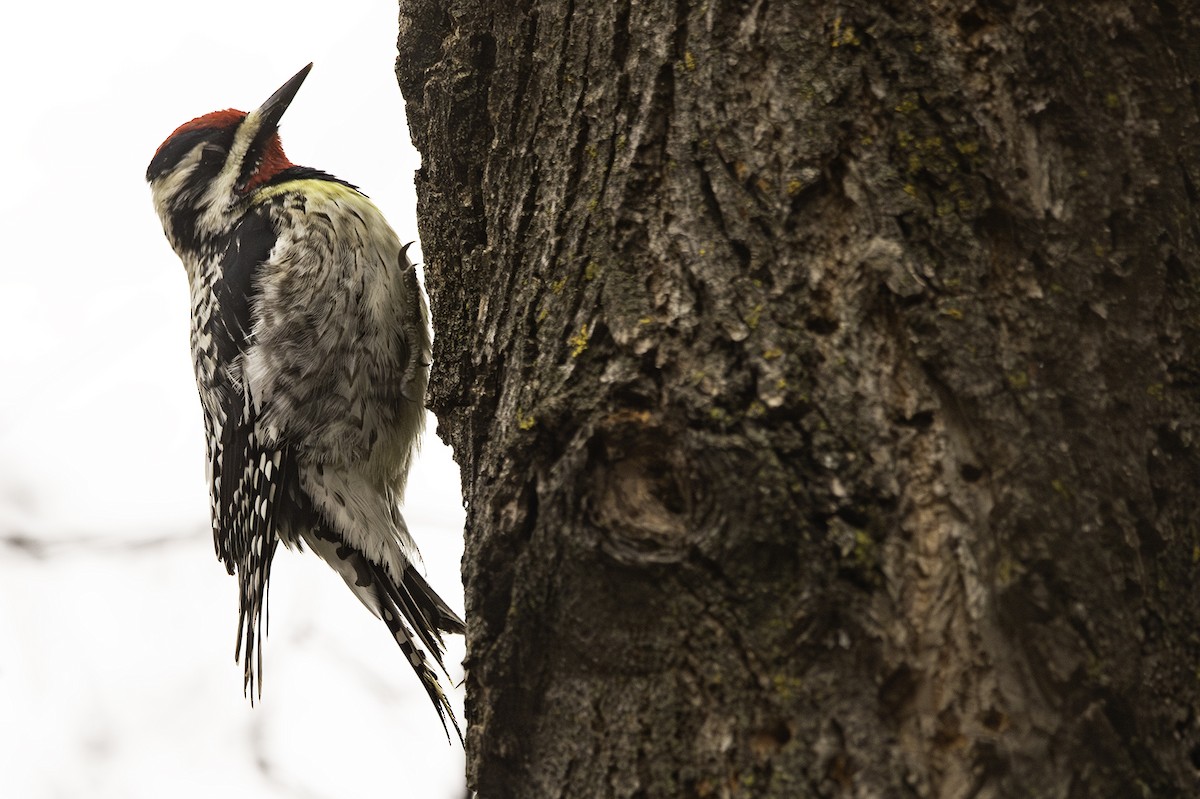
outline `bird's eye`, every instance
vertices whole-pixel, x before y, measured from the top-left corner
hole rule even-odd
[[[216,144],[210,143],[204,145],[201,156],[201,161],[204,166],[214,166],[223,162],[226,152],[224,148]]]

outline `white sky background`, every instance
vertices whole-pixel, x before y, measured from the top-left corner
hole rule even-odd
[[[281,136],[291,161],[327,171],[364,188],[404,239],[416,238],[412,174],[419,164],[405,128],[401,95],[393,77],[397,12],[394,0],[362,0],[353,3],[211,0],[200,3],[9,3],[0,19],[0,151],[5,152],[5,189],[0,196],[0,490],[0,539],[27,538],[28,550],[0,542],[0,797],[332,797],[384,795],[457,799],[463,795],[463,750],[447,745],[435,712],[386,630],[317,558],[280,549],[274,561],[263,702],[251,710],[233,656],[237,616],[236,582],[215,559],[208,525],[201,421],[187,344],[188,306],[184,272],[163,236],[144,181],[145,168],[160,142],[180,123],[211,110],[256,107],[308,61],[316,65],[283,120]],[[463,520],[457,469],[435,434],[432,416],[423,453],[410,480],[405,514],[425,557],[430,581],[453,606],[463,608],[458,568]],[[455,683],[461,678],[462,639],[454,639],[448,657]],[[452,691],[461,720],[461,687]]]

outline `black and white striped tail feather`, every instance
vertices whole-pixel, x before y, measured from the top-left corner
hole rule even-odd
[[[430,621],[437,630],[454,634],[465,634],[465,623],[441,598],[431,587],[415,566],[409,565],[403,577],[403,589],[421,609],[425,618]]]
[[[263,669],[262,642],[269,626],[268,595],[270,568],[278,540],[272,535],[266,545],[265,550],[254,565],[248,563],[239,566],[238,575],[240,596],[237,640],[235,646],[235,659],[244,665],[244,691],[253,706],[256,698],[261,699]]]
[[[444,642],[438,629],[429,619],[403,584],[397,586],[390,578],[382,566],[371,564],[377,595],[380,599],[380,615],[425,689],[438,714],[449,740],[448,718],[461,744],[463,736],[452,708],[442,688],[437,675],[430,666],[424,651],[415,644],[405,619],[445,675],[450,678],[443,659]]]
[[[363,589],[370,592],[371,608],[385,623],[409,664],[417,675],[435,707],[448,737],[451,725],[461,743],[462,734],[451,706],[425,653],[417,643],[418,639],[441,670],[449,677],[443,658],[445,645],[440,632],[461,633],[465,631],[465,624],[445,603],[410,564],[398,585],[384,565],[375,563],[325,525],[319,525],[313,532],[316,541],[310,540],[313,550],[326,559],[335,558],[348,569],[335,567],[366,604]]]

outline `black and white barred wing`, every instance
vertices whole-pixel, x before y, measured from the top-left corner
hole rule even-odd
[[[295,474],[293,460],[278,432],[264,424],[263,391],[244,378],[243,363],[254,346],[253,325],[258,295],[257,284],[277,237],[266,213],[250,213],[238,225],[222,258],[216,305],[210,327],[216,358],[216,370],[209,376],[205,418],[208,437],[210,489],[212,493],[214,533],[217,554],[231,573],[237,572],[239,587],[239,624],[235,655],[242,660],[245,672],[244,684],[248,694],[257,674],[257,689],[261,694],[262,642],[266,618],[267,589],[273,555],[278,542],[277,528],[281,506],[287,502],[288,477]]]
[[[220,443],[219,520],[223,540],[238,575],[239,589],[239,626],[235,653],[244,665],[244,686],[249,693],[257,675],[256,689],[261,694],[262,666],[262,638],[266,623],[267,590],[273,556],[278,542],[277,529],[290,475],[295,474],[291,453],[260,423],[260,414],[252,395],[247,391],[241,407],[227,415]]]

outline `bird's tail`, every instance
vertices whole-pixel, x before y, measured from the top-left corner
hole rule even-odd
[[[400,581],[393,579],[385,566],[372,560],[326,525],[320,525],[304,538],[309,547],[337,571],[360,600],[377,616],[383,620],[419,679],[438,713],[448,737],[452,725],[461,743],[461,730],[436,673],[418,642],[426,649],[443,673],[447,673],[443,659],[445,647],[441,632],[462,633],[465,629],[464,623],[433,590],[410,563]]]
[[[439,630],[454,634],[465,634],[465,623],[437,594],[414,566],[410,564],[406,570],[403,580],[403,592],[410,596],[424,617]]]
[[[430,652],[442,672],[449,676],[443,661],[444,644],[437,626],[421,608],[406,586],[409,582],[407,573],[404,581],[398,587],[380,566],[373,566],[377,592],[381,597],[381,617],[417,675],[439,714],[448,738],[447,717],[461,743],[462,733],[437,675],[430,666],[425,654],[414,642],[405,621],[410,624],[420,640]],[[450,611],[459,628],[449,632],[463,632],[462,622]],[[444,607],[442,600],[430,589],[429,596]],[[415,576],[414,568],[410,565],[407,572]],[[429,585],[417,576],[427,590]]]
[[[255,552],[254,562],[244,561],[238,568],[238,576],[240,596],[238,630],[235,646],[235,660],[241,661],[244,669],[244,691],[253,706],[256,696],[261,700],[262,684],[262,645],[267,619],[267,597],[270,568],[277,541],[273,535],[267,541],[260,554]]]

